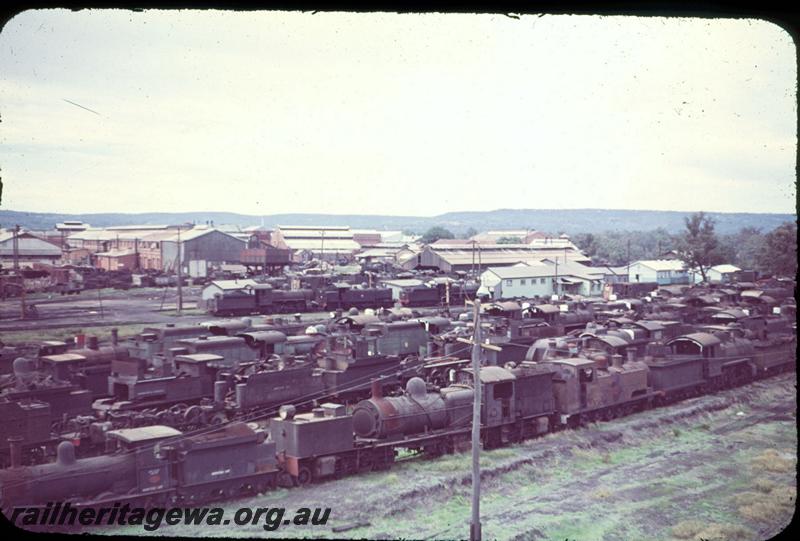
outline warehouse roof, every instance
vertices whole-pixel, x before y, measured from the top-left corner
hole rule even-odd
[[[61,248],[53,244],[26,232],[21,232],[17,237],[17,252],[20,257],[31,256],[61,257],[62,252]],[[7,256],[13,255],[13,241],[14,235],[13,231],[8,231],[0,234],[0,255]]]

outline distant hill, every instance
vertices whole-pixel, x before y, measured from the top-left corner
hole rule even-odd
[[[369,228],[389,230],[410,230],[422,234],[428,227],[441,225],[460,235],[471,227],[479,231],[503,229],[532,229],[552,233],[597,233],[605,231],[641,231],[662,228],[674,234],[684,228],[684,217],[692,213],[672,211],[586,209],[502,209],[492,211],[452,212],[432,217],[365,215],[299,214],[281,214],[258,216],[226,212],[126,213],[77,214],[38,213],[6,210],[0,210],[0,227],[6,228],[17,224],[30,229],[51,229],[56,223],[68,220],[80,220],[95,226],[197,223],[212,221],[216,225],[233,225],[244,227],[263,224],[267,227],[282,225],[348,225],[353,228]],[[720,233],[734,233],[745,227],[755,227],[766,233],[784,222],[797,220],[795,214],[709,213],[716,221],[716,230]]]

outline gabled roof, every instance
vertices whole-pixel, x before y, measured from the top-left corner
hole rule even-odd
[[[47,241],[26,232],[21,231],[17,236],[17,252],[20,257],[33,256],[60,257],[62,253],[61,248]],[[12,230],[0,236],[0,254],[7,256],[13,255],[13,243],[14,234]]]
[[[249,287],[254,287],[259,285],[259,283],[252,279],[241,279],[237,280],[217,280],[213,281],[208,285],[213,285],[218,287],[223,290],[236,290],[245,289]]]
[[[631,264],[631,266],[638,264],[656,271],[681,271],[686,270],[684,262],[679,260],[640,260]]]
[[[714,266],[710,269],[723,274],[728,273],[733,273],[741,271],[741,269],[731,264],[722,264]]]

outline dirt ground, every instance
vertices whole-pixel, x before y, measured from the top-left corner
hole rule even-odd
[[[19,299],[6,299],[0,303],[0,332],[7,333],[46,329],[55,329],[78,326],[93,327],[106,327],[135,324],[146,324],[174,322],[176,314],[177,288],[134,288],[126,291],[113,289],[87,290],[77,295],[37,294],[27,299],[27,306],[36,306],[37,318],[21,320]],[[196,309],[196,305],[200,291],[200,287],[186,287],[183,291],[185,314],[187,321],[201,317],[208,319],[207,315]]]
[[[117,327],[121,338],[129,337],[140,332],[146,326],[170,323],[185,325],[209,320],[215,317],[197,308],[201,287],[183,287],[183,310],[180,317],[177,312],[177,288],[134,288],[127,290],[104,289],[83,291],[78,295],[38,294],[28,300],[27,304],[36,306],[37,318],[21,320],[19,299],[7,299],[0,302],[0,338],[5,344],[18,345],[49,339],[63,339],[81,332],[88,335],[95,334],[102,340],[110,340],[110,328]],[[303,319],[317,319],[326,315],[322,313],[303,314]],[[285,318],[288,314],[279,314]]]
[[[788,526],[795,508],[797,439],[796,424],[796,375],[792,373],[739,388],[573,431],[557,433],[511,447],[483,453],[481,513],[484,539],[513,540],[752,540],[769,539]],[[222,504],[228,517],[241,507],[285,507],[288,514],[302,507],[331,507],[330,518],[326,526],[285,526],[268,533],[260,526],[162,526],[155,535],[192,536],[382,539],[466,539],[470,514],[469,453],[432,460],[414,459],[395,464],[390,470],[289,490],[285,489]],[[153,535],[136,526],[104,531],[112,534]]]

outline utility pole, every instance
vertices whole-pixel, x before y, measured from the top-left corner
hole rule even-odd
[[[630,260],[630,237],[627,242],[627,276],[626,281],[630,283],[630,265],[631,261]]]
[[[324,245],[325,231],[323,228],[321,231],[321,239],[320,260],[320,268],[324,270]]]
[[[555,282],[553,290],[554,290],[554,294],[558,295],[558,289],[559,291],[558,282],[558,260],[556,255],[555,262]]]
[[[25,296],[26,294],[24,278],[19,268],[19,243],[20,225],[15,225],[12,239],[13,261],[14,276],[18,281],[20,288],[20,301],[21,319],[27,319],[28,313]]]
[[[14,228],[14,233],[12,238],[13,260],[13,267],[15,274],[19,274],[19,240],[20,226],[16,224]]]
[[[475,249],[476,241],[473,239],[471,242],[472,247],[471,254],[471,263],[470,274],[475,277]]]
[[[177,232],[177,293],[178,297],[177,302],[177,308],[178,316],[182,315],[183,304],[182,289],[182,268],[181,245],[181,239],[180,237],[181,229],[179,225]]]
[[[474,341],[472,351],[473,384],[474,390],[472,435],[472,512],[470,528],[470,541],[481,541],[480,502],[480,426],[481,386],[480,369],[481,353],[480,301],[476,301],[474,307]]]
[[[457,341],[472,345],[472,364],[474,397],[473,404],[472,439],[472,509],[470,525],[470,541],[481,541],[482,537],[481,531],[480,512],[480,426],[482,385],[480,372],[482,361],[482,349],[490,349],[496,351],[502,351],[499,347],[482,343],[480,316],[480,301],[476,299],[473,303],[473,316],[474,326],[473,339],[457,338]]]
[[[135,258],[134,263],[134,267],[136,271],[139,271],[141,266],[140,264],[139,241],[138,237],[134,239],[134,252]]]

